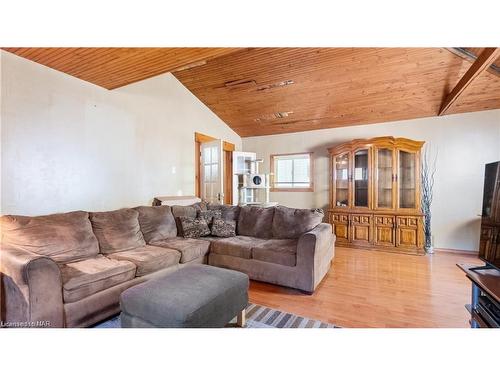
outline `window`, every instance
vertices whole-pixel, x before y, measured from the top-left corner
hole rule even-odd
[[[272,191],[314,191],[313,184],[313,168],[312,153],[301,153],[299,154],[287,154],[271,155],[271,170],[273,174],[273,178]]]

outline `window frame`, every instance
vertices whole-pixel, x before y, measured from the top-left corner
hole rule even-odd
[[[270,169],[272,178],[271,179],[271,186],[270,191],[273,192],[314,192],[314,160],[313,156],[314,152],[293,152],[295,153],[271,154],[270,157]],[[283,188],[275,187],[275,158],[282,156],[292,156],[295,155],[309,155],[310,167],[309,169],[310,185],[308,188],[300,187],[289,187]]]

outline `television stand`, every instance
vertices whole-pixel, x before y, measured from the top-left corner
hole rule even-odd
[[[456,264],[460,269],[464,271],[467,277],[472,283],[472,289],[471,304],[464,305],[471,315],[470,322],[471,328],[500,328],[500,271],[492,267],[461,264]]]

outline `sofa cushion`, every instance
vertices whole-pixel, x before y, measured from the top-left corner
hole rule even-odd
[[[138,219],[140,226],[140,228],[146,242],[147,243],[177,236],[177,228],[174,217],[172,213],[171,207],[165,205],[161,206],[142,206],[134,208],[139,214]]]
[[[298,240],[294,239],[270,239],[261,244],[258,244],[252,248],[252,258],[258,260],[270,263],[274,263],[292,267],[296,265],[296,253]]]
[[[203,236],[205,237],[200,237],[199,240],[205,240],[203,241],[213,242],[218,241],[223,239],[222,237],[208,236]]]
[[[27,251],[52,258],[56,262],[65,263],[92,257],[98,254],[99,250],[97,239],[92,231],[88,213],[80,211],[39,216],[6,215],[1,217],[2,241],[3,245]]]
[[[211,252],[222,255],[228,255],[247,259],[251,259],[252,253],[252,248],[257,245],[262,244],[267,240],[252,237],[244,236],[238,236],[234,237],[224,238],[218,241],[212,242]]]
[[[142,247],[107,255],[110,259],[130,261],[136,265],[136,276],[141,276],[166,268],[173,266],[178,264],[180,259],[181,255],[178,251],[171,249],[148,245]]]
[[[176,237],[158,241],[153,243],[154,246],[158,246],[173,249],[181,253],[180,263],[185,263],[204,256],[208,253],[210,246],[210,242],[199,239]]]
[[[211,230],[211,232],[212,236],[221,237],[232,237],[236,236],[236,221],[232,220],[215,219],[215,217],[212,223]]]
[[[259,207],[244,206],[240,208],[240,213],[238,221],[238,235],[250,236],[260,238],[272,238],[272,225],[274,213],[274,207],[263,208]]]
[[[138,212],[133,209],[122,209],[118,210],[105,212],[96,212],[90,213],[90,217],[93,230],[97,238],[101,252],[105,254],[128,250],[143,246],[146,244],[140,229],[138,218]]]
[[[298,238],[303,234],[313,229],[322,222],[324,215],[323,210],[319,209],[300,209],[290,208],[283,206],[276,206],[272,225],[272,234],[273,238],[287,239]]]
[[[180,224],[182,229],[182,233],[183,237],[188,238],[197,238],[205,236],[210,234],[210,230],[208,224],[206,220],[201,218],[179,217]]]
[[[189,217],[196,218],[197,216],[197,212],[201,210],[196,207],[192,205],[188,206],[186,206],[175,205],[171,207],[173,215],[177,218],[180,217]]]
[[[136,273],[136,266],[131,262],[110,259],[100,254],[92,258],[60,265],[61,274],[63,286],[63,297],[65,303],[74,302],[103,290],[119,284],[134,278]]]

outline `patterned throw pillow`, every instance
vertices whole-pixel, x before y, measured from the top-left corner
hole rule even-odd
[[[219,218],[214,218],[213,221],[211,229],[211,233],[213,236],[220,237],[232,237],[236,236],[236,221],[232,220],[223,220]]]
[[[205,219],[200,218],[184,217],[178,217],[182,228],[182,233],[185,238],[196,238],[205,236],[210,235],[211,232]]]
[[[197,217],[198,215],[198,218],[204,219],[208,222],[207,223],[211,224],[213,219],[220,219],[222,216],[222,212],[219,210],[207,210],[203,211],[199,211]]]

